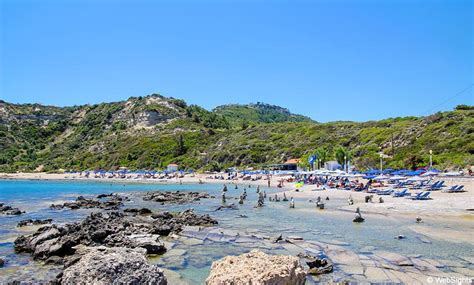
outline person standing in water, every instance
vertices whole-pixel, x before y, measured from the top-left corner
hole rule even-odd
[[[295,208],[295,203],[293,197],[290,197],[290,208]]]

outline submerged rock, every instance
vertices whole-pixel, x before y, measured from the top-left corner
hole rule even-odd
[[[145,255],[145,250],[141,249],[94,247],[90,248],[80,249],[85,252],[78,252],[79,256],[72,259],[65,266],[65,270],[60,276],[57,281],[62,284],[148,284],[167,285],[167,280],[163,272],[158,266],[148,264]]]
[[[253,250],[249,253],[237,256],[228,256],[213,263],[211,269],[210,274],[206,280],[206,285],[223,284],[260,284],[264,285],[277,284],[295,285],[304,284],[306,279],[306,274],[297,257],[280,255],[268,255],[258,250]]]
[[[26,219],[28,220],[23,220],[18,223],[17,226],[18,227],[31,226],[35,225],[39,225],[50,224],[52,221],[52,219],[46,219],[42,220],[38,219],[34,220],[30,219]]]
[[[151,201],[163,203],[171,203],[182,204],[197,201],[201,199],[205,199],[212,198],[209,193],[201,192],[179,192],[181,191],[171,192],[156,191],[152,192],[148,192],[143,196],[143,200],[147,201]]]

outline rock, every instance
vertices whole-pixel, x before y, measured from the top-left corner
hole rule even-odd
[[[125,209],[124,212],[133,214],[137,214],[142,215],[150,214],[153,212],[150,209],[146,208],[136,209],[138,208],[127,208],[129,209]]]
[[[268,284],[280,284],[295,285],[304,284],[306,279],[306,274],[297,257],[278,255],[268,255],[258,250],[252,250],[251,252],[238,256],[229,256],[212,263],[210,274],[206,280],[206,285],[223,284],[260,284],[264,285]]]
[[[5,262],[3,258],[0,258],[0,268],[4,266]]]
[[[212,198],[209,193],[203,192],[182,192],[178,191],[174,192],[152,191],[154,192],[148,192],[143,196],[143,200],[147,201],[151,201],[163,203],[170,203],[181,204],[193,202],[198,201],[201,199],[205,199]]]
[[[222,205],[215,209],[217,210],[214,211],[219,211],[227,209],[234,210],[238,210],[238,207],[233,203],[229,205]]]
[[[312,275],[319,275],[332,272],[333,270],[333,262],[326,257],[318,257],[307,254],[298,254],[299,257],[305,259],[306,263],[309,267],[310,268],[308,272],[308,273]]]
[[[67,265],[62,275],[58,281],[62,284],[148,284],[167,285],[167,280],[163,272],[158,266],[148,264],[145,255],[145,250],[140,249],[116,248],[96,247],[87,249],[88,252],[80,256],[80,258]]]
[[[35,225],[39,225],[50,224],[52,221],[52,219],[46,219],[42,220],[36,219],[37,220],[28,219],[27,220],[23,220],[18,223],[17,226],[18,227],[31,226]]]
[[[274,243],[278,243],[279,241],[283,241],[283,239],[282,234],[278,235],[277,237],[273,238],[272,242]]]
[[[87,199],[82,196],[78,196],[75,202],[68,202],[61,204],[53,204],[49,207],[54,210],[60,210],[66,208],[73,210],[80,209],[87,209],[96,208],[108,210],[115,210],[119,209],[119,207],[123,206],[123,201],[128,199],[128,197],[123,197],[117,194],[103,194],[98,196],[102,199],[97,200],[93,199]],[[101,198],[106,198],[108,199],[103,199]]]
[[[179,213],[174,216],[170,214],[161,214],[162,219],[151,219],[147,217],[142,217],[138,215],[125,215],[119,212],[97,213],[93,213],[81,222],[77,223],[62,225],[47,225],[39,229],[31,235],[18,237],[15,241],[15,252],[24,252],[32,254],[34,259],[39,260],[46,260],[53,256],[65,257],[75,254],[74,246],[81,245],[93,247],[100,246],[135,248],[144,248],[148,254],[163,254],[166,250],[164,244],[159,240],[159,236],[181,231],[184,226],[197,226],[212,225],[218,223],[208,215],[201,216],[194,213],[193,210],[186,210]]]
[[[11,206],[5,205],[2,203],[0,203],[0,214],[9,215],[20,215],[24,213],[26,213],[25,212],[18,209],[19,208],[14,208]]]
[[[361,223],[365,221],[365,219],[360,216],[356,216],[353,220],[354,223]]]
[[[398,240],[405,239],[406,239],[406,236],[402,235],[399,235],[394,238],[396,239],[400,239]]]

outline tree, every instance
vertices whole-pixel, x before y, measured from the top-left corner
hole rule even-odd
[[[321,147],[320,147],[316,150],[316,154],[318,159],[322,166],[327,160],[329,155],[327,150]]]
[[[186,153],[186,148],[184,143],[184,139],[182,134],[180,134],[177,139],[176,156],[180,156]]]
[[[351,158],[351,154],[348,150],[341,146],[338,146],[335,151],[335,155],[336,159],[339,164],[344,166],[346,162],[348,162]]]

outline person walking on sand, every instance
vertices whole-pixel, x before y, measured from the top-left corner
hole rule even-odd
[[[295,208],[295,203],[293,197],[290,197],[290,208]]]

